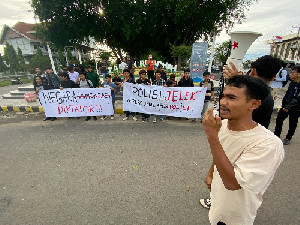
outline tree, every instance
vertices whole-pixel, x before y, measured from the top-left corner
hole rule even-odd
[[[38,67],[42,70],[44,70],[46,66],[50,66],[51,65],[51,61],[50,61],[49,57],[43,55],[42,51],[38,46],[37,48],[37,52],[35,56],[31,58],[29,65],[31,69],[33,69],[37,67]]]
[[[3,58],[0,53],[0,72],[4,72],[7,71],[8,68],[7,67],[4,63],[3,60]]]
[[[123,50],[128,53],[133,58],[138,58],[142,55],[152,51],[156,51],[167,60],[171,60],[171,46],[190,45],[201,37],[206,37],[210,35],[212,30],[219,30],[231,28],[233,23],[242,21],[244,17],[244,10],[250,6],[256,0],[236,0],[232,1],[216,0],[153,0],[149,1],[141,0],[88,0],[84,1],[78,0],[67,1],[63,0],[48,1],[32,0],[32,5],[35,14],[42,23],[37,29],[37,33],[42,39],[50,41],[60,48],[70,45],[79,44],[87,40],[92,36],[97,41],[105,43],[111,47],[122,59],[121,51]],[[103,13],[98,13],[101,8]]]
[[[12,45],[10,45],[7,41],[6,44],[4,48],[4,58],[6,62],[6,63],[9,67],[9,71],[12,72],[17,72],[18,70],[18,61],[17,54],[15,50]]]
[[[174,46],[171,46],[171,54],[174,58],[175,60],[175,64],[177,64],[178,68],[178,70],[181,70],[181,67],[183,61],[183,66],[186,66],[186,61],[191,57],[192,51],[192,46],[188,46],[184,45],[176,46],[172,45]]]
[[[63,50],[60,50],[58,51],[59,59],[61,66],[62,67],[64,68],[66,64],[65,61],[65,56],[63,52],[61,51]]]
[[[214,58],[215,58],[217,64],[222,67],[226,62],[229,56],[230,56],[231,48],[231,41],[229,40],[222,43],[216,45]]]
[[[67,48],[67,63],[68,65],[72,63],[71,62],[73,59],[72,53],[70,49],[71,48]]]
[[[26,65],[24,57],[22,53],[22,51],[18,46],[17,51],[18,67],[18,71],[26,71],[27,69],[27,65]]]

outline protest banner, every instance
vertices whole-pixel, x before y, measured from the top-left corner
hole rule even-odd
[[[206,90],[206,88],[198,87],[172,87],[154,86],[140,85],[128,83],[123,83],[123,110],[125,111],[138,112],[148,114],[164,115],[176,117],[196,118],[200,118],[203,106]]]
[[[39,92],[39,98],[45,112],[46,117],[73,117],[90,116],[113,115],[114,113],[112,102],[111,91],[109,88],[76,88],[74,89],[68,89],[60,90],[56,89],[52,90],[44,90]]]

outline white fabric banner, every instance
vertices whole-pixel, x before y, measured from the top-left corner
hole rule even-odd
[[[72,89],[67,89],[61,90],[57,89],[51,90],[44,90],[39,92],[39,98],[45,112],[46,117],[71,117],[94,116],[109,115],[113,115],[114,113],[112,102],[111,91],[109,88],[76,88]]]
[[[200,118],[203,106],[206,90],[206,88],[198,87],[172,87],[154,86],[142,85],[127,83],[123,83],[123,110],[125,111],[138,112],[148,114],[164,115],[177,117],[196,118]]]

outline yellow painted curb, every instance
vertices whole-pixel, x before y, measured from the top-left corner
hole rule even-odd
[[[9,111],[7,107],[8,106],[1,106],[1,107],[4,112],[8,112]]]
[[[20,111],[19,107],[15,106],[13,106],[13,111],[16,112],[20,112]]]
[[[25,107],[25,111],[28,112],[33,112],[33,109],[30,107]]]
[[[122,108],[116,108],[115,111],[116,114],[123,114],[124,113]]]
[[[39,106],[39,112],[44,112],[43,107],[41,106]]]

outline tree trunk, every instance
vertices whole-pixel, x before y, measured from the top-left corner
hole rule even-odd
[[[182,55],[178,56],[177,64],[178,70],[181,70],[181,63],[182,59],[181,56]]]

